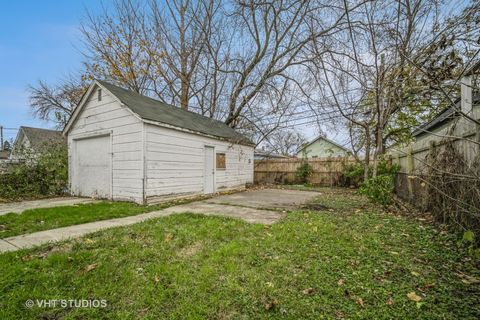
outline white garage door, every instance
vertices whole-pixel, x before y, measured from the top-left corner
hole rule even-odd
[[[111,158],[110,154],[111,142],[109,135],[95,137],[77,140],[74,141],[75,146],[74,161],[74,173],[73,190],[76,195],[103,198],[111,198]]]

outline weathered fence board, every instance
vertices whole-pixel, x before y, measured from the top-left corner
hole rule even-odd
[[[298,168],[302,165],[303,161],[307,161],[314,171],[307,181],[312,184],[331,186],[339,185],[342,181],[345,167],[356,163],[355,159],[351,158],[338,157],[336,158],[321,158],[304,160],[296,158],[288,159],[275,159],[259,160],[255,161],[254,170],[254,182],[260,184],[285,184],[296,183],[298,180],[296,174]]]
[[[396,192],[401,198],[415,202],[419,207],[424,208],[428,207],[429,196],[428,185],[420,182],[429,179],[432,174],[440,175],[442,174],[446,175],[453,174],[456,168],[449,168],[445,169],[439,168],[434,159],[439,153],[445,152],[445,148],[448,144],[457,151],[456,157],[461,157],[466,169],[465,175],[471,175],[472,180],[476,177],[470,173],[475,170],[480,154],[480,145],[475,141],[479,134],[478,132],[469,132],[460,138],[456,138],[439,140],[429,140],[420,147],[411,146],[407,148],[397,149],[393,152],[392,158],[392,162],[400,165],[400,171],[397,178],[396,187]]]

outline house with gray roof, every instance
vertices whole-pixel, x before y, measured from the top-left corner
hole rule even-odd
[[[466,71],[460,82],[460,97],[456,98],[453,104],[442,110],[431,120],[415,129],[412,134],[414,138],[413,149],[418,149],[427,148],[434,142],[438,142],[442,139],[448,136],[475,140],[479,135],[479,127],[472,120],[468,120],[466,116],[478,121],[480,120],[480,90],[478,80],[478,76],[480,69],[480,61]]]
[[[220,121],[161,102],[103,81],[94,81],[89,88],[70,118],[63,132],[68,142],[69,178],[71,194],[82,196],[133,201],[139,203],[154,203],[164,199],[214,193],[219,191],[245,188],[246,184],[253,182],[253,170],[254,144],[246,137]]]
[[[345,147],[323,136],[320,136],[303,145],[297,152],[297,157],[302,158],[317,158],[340,157],[345,157],[351,155],[351,151]]]
[[[460,80],[460,96],[457,98],[452,98],[453,103],[441,111],[429,121],[417,127],[412,133],[413,141],[407,145],[396,145],[391,147],[389,151],[395,162],[401,166],[403,172],[415,172],[420,173],[429,169],[428,161],[433,151],[438,152],[439,148],[449,143],[454,146],[459,155],[461,155],[467,165],[474,165],[479,154],[480,130],[480,90],[479,82],[480,68],[480,62],[473,65],[474,66],[465,72]]]
[[[13,145],[10,157],[13,160],[34,159],[50,148],[62,145],[66,145],[66,140],[61,131],[39,128],[21,126],[18,132]]]

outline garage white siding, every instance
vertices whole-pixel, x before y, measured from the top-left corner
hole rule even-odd
[[[166,199],[243,188],[248,183],[253,183],[253,146],[239,145],[229,141],[240,141],[250,143],[247,139],[230,128],[223,123],[188,112],[102,81],[95,81],[67,124],[64,132],[68,137],[70,189],[74,195],[89,196],[131,201],[139,203],[152,203]],[[226,168],[216,168],[216,156],[219,153],[225,154],[220,158],[222,165],[225,158]],[[207,136],[211,133],[222,138]],[[210,153],[204,152],[208,146]]]
[[[215,170],[215,192],[219,191],[245,187],[245,183],[253,183],[253,147],[245,146],[177,130],[146,124],[146,194],[148,203],[160,199],[184,195],[203,194],[204,188],[205,145],[214,147],[216,153],[226,153],[226,170]]]
[[[98,87],[92,93],[68,133],[69,163],[69,173],[72,191],[76,192],[75,187],[81,182],[77,173],[82,170],[78,165],[74,148],[79,139],[93,138],[99,136],[110,135],[110,148],[108,152],[111,160],[111,197],[116,200],[129,200],[141,203],[143,199],[143,122],[132,114],[126,107],[121,105],[112,94],[105,90],[101,90],[101,101],[98,101]],[[82,157],[94,157],[93,150],[87,151],[83,148],[80,152],[87,152],[92,154],[81,154]],[[105,150],[96,150],[100,153],[105,153]],[[93,195],[83,194],[89,197]],[[103,185],[103,181],[98,183]]]

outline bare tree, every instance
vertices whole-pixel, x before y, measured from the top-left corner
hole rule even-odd
[[[101,78],[111,81],[135,91],[223,121],[230,126],[248,133],[259,142],[275,130],[292,126],[309,107],[308,102],[312,86],[305,75],[309,67],[305,64],[312,58],[304,50],[315,39],[324,38],[335,32],[345,19],[345,12],[339,11],[339,5],[329,1],[285,0],[270,2],[250,1],[226,1],[216,0],[202,1],[184,0],[143,2],[132,0],[117,0],[111,8],[99,14],[88,13],[81,27],[84,48],[86,75],[88,79]]]
[[[146,8],[134,0],[120,0],[115,2],[109,11],[105,7],[100,15],[87,11],[85,20],[81,22],[80,30],[82,35],[81,40],[83,42],[86,73],[89,78],[96,78],[107,79],[134,91],[142,94],[146,93],[151,84],[152,74],[154,70],[154,61],[162,56],[162,52],[152,53],[149,49],[149,39],[145,39],[144,35],[153,32],[148,25]]]
[[[83,78],[74,75],[70,75],[55,86],[50,85],[43,81],[38,81],[37,85],[30,85],[28,88],[30,95],[29,97],[31,109],[34,115],[40,119],[53,122],[57,128],[61,128],[65,125],[74,109],[87,89],[87,85]]]
[[[429,43],[432,32],[440,20],[438,12],[442,10],[437,1],[423,0],[396,0],[394,1],[370,1],[354,8],[348,1],[343,1],[347,27],[331,36],[328,42],[315,41],[312,50],[315,57],[312,69],[318,86],[319,94],[327,104],[334,106],[340,115],[345,118],[348,128],[361,127],[362,135],[353,135],[363,141],[364,161],[369,162],[370,149],[373,153],[373,175],[376,175],[377,160],[384,155],[388,141],[398,142],[399,139],[408,139],[411,128],[426,118],[431,116],[445,104],[431,96],[425,97],[424,93],[431,89],[422,80],[420,69],[412,67],[411,61],[420,61],[419,50]]]
[[[307,141],[304,135],[300,133],[293,130],[277,130],[269,135],[265,142],[265,149],[273,153],[274,153],[286,156],[294,156],[297,152]]]

